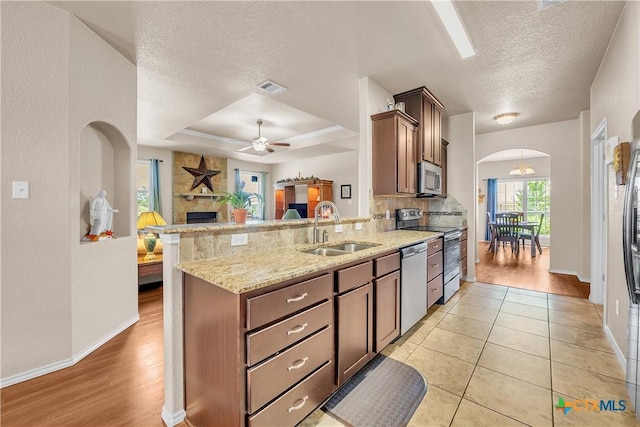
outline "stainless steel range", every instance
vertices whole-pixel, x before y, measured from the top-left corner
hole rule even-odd
[[[443,254],[444,266],[444,275],[443,280],[444,284],[443,297],[437,302],[442,304],[447,302],[459,289],[460,285],[460,241],[462,234],[462,229],[458,227],[428,226],[419,226],[419,221],[423,214],[419,209],[411,208],[396,210],[396,229],[437,232],[443,233],[444,237],[444,250]]]

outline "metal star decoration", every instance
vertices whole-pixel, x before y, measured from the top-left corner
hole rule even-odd
[[[220,170],[208,170],[205,160],[204,156],[201,156],[199,167],[197,169],[195,168],[183,167],[183,169],[190,173],[190,174],[194,176],[194,181],[192,185],[191,190],[195,189],[197,187],[201,184],[203,184],[212,192],[214,191],[212,185],[210,178],[220,173]]]

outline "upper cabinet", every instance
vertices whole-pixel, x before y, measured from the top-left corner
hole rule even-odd
[[[416,148],[416,139],[417,121],[408,115],[398,110],[392,110],[371,116],[373,132],[372,150],[373,190],[373,195],[393,195],[399,193],[416,194],[416,175],[417,171]]]
[[[405,102],[405,112],[412,117],[419,121],[417,132],[417,161],[427,161],[438,165],[442,165],[441,148],[441,114],[443,106],[424,86],[419,88],[398,94],[393,96],[396,103]]]

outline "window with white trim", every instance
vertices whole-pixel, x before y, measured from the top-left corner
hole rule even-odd
[[[550,235],[550,179],[540,179],[502,180],[498,180],[497,185],[497,195],[498,213],[505,212],[524,212],[524,221],[531,222],[539,222],[541,214],[545,214],[540,232],[540,235]]]

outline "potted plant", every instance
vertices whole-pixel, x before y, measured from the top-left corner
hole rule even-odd
[[[227,204],[231,206],[233,211],[234,220],[236,224],[245,224],[248,210],[251,206],[252,198],[262,202],[263,200],[262,196],[256,193],[251,193],[244,191],[245,183],[242,182],[239,189],[232,193],[228,192],[224,192],[222,197],[217,201],[221,204]]]

